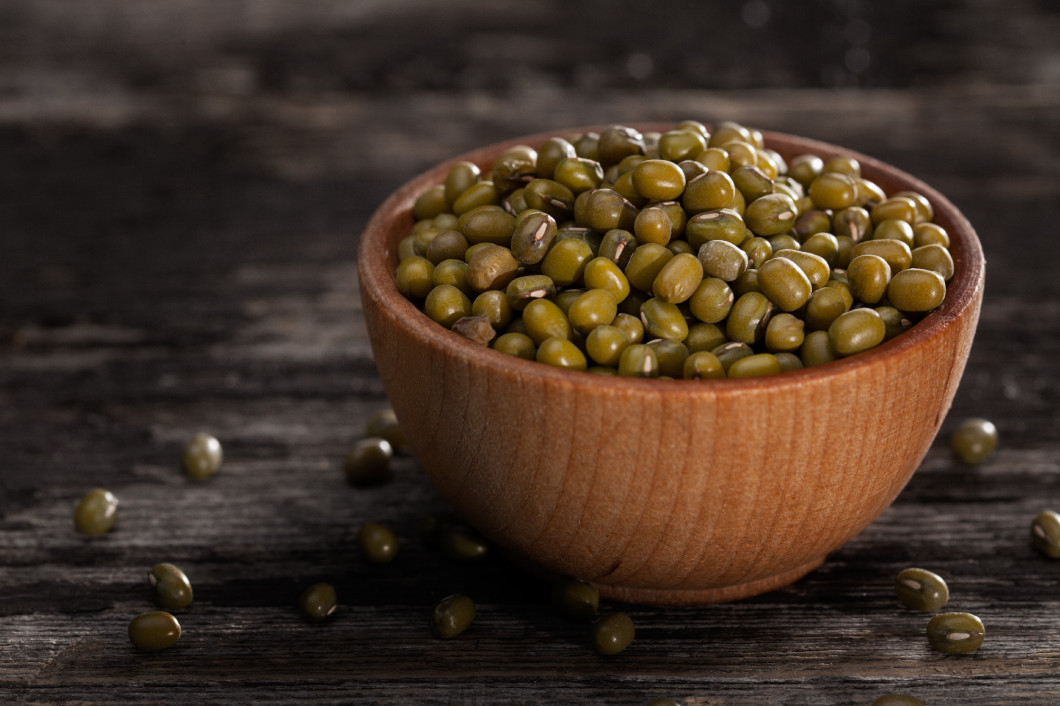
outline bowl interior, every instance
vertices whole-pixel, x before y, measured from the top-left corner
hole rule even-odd
[[[877,183],[889,194],[901,190],[914,190],[927,196],[935,210],[935,222],[946,228],[951,238],[950,253],[954,260],[955,275],[947,285],[947,293],[943,304],[902,335],[870,351],[825,365],[761,378],[710,381],[718,390],[730,390],[737,394],[751,387],[770,387],[780,384],[795,384],[798,379],[832,375],[839,368],[864,364],[875,357],[888,355],[931,338],[976,302],[983,286],[985,262],[981,245],[970,223],[948,199],[928,184],[892,166],[866,155],[824,142],[775,132],[763,131],[767,147],[775,150],[788,160],[800,154],[811,153],[826,159],[839,156],[854,157],[861,165],[863,174]],[[584,373],[559,370],[497,353],[470,342],[432,322],[396,289],[394,271],[398,263],[397,245],[413,226],[412,205],[418,195],[431,186],[443,181],[451,165],[457,161],[472,161],[486,171],[498,155],[510,147],[521,144],[535,146],[554,135],[571,136],[590,131],[599,131],[603,126],[589,126],[521,137],[473,150],[434,167],[410,181],[393,194],[379,207],[362,235],[358,256],[361,279],[387,308],[393,308],[426,338],[436,341],[460,354],[482,359],[487,366],[525,368],[528,373],[563,379]],[[593,384],[657,386],[661,381],[633,379],[609,380],[593,376]],[[669,129],[669,124],[631,124],[642,131]]]

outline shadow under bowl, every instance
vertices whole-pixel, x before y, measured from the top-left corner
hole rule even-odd
[[[648,604],[693,604],[741,599],[787,585],[820,565],[827,555],[868,526],[896,498],[926,454],[952,402],[970,350],[983,294],[985,258],[972,226],[950,202],[930,186],[878,160],[833,145],[778,133],[764,133],[766,144],[789,160],[800,153],[856,157],[864,175],[890,192],[915,189],[932,202],[936,222],[949,232],[955,269],[944,303],[906,332],[873,350],[821,366],[770,376],[738,380],[670,381],[623,378],[563,370],[483,348],[433,322],[396,290],[397,243],[411,231],[414,198],[443,180],[453,162],[466,159],[487,168],[502,151],[515,144],[540,145],[547,137],[585,132],[575,129],[523,137],[476,150],[426,171],[396,191],[377,209],[362,235],[358,254],[361,295],[373,353],[386,392],[422,468],[443,495],[474,526],[520,563],[593,582],[605,598]],[[666,125],[633,125],[641,130],[666,130]]]

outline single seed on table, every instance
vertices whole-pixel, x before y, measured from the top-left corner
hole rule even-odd
[[[173,646],[178,640],[181,634],[181,628],[176,618],[167,612],[159,611],[153,611],[136,616],[128,625],[128,637],[135,646],[144,651],[159,651]]]
[[[116,521],[119,501],[115,495],[108,490],[97,488],[91,490],[82,497],[75,509],[74,516],[74,524],[77,531],[87,535],[99,535],[108,532],[113,526]]]
[[[376,412],[367,420],[365,428],[365,437],[375,437],[385,439],[391,445],[393,453],[404,454],[409,452],[407,440],[393,409],[386,408]]]
[[[337,605],[337,595],[333,586],[328,583],[317,583],[308,587],[301,595],[299,602],[299,609],[304,618],[314,622],[319,622],[329,617],[335,612]]]
[[[476,607],[471,598],[462,594],[453,594],[442,599],[433,610],[430,622],[432,632],[441,639],[453,639],[468,628],[476,617]]]
[[[940,652],[947,654],[964,654],[973,652],[980,648],[984,640],[985,634],[985,629],[981,620],[973,614],[963,612],[940,613],[929,620],[927,628],[927,636],[931,647]]]
[[[456,561],[464,563],[477,563],[485,560],[490,554],[490,546],[486,539],[464,522],[459,520],[445,523],[439,528],[438,539],[438,545],[443,554]]]
[[[223,460],[223,451],[220,443],[214,436],[204,433],[199,433],[192,437],[186,444],[183,451],[182,464],[185,473],[190,477],[197,480],[209,478],[219,470]]]
[[[919,699],[910,695],[892,694],[885,694],[874,700],[872,706],[924,706],[924,703]]]
[[[635,637],[635,626],[632,620],[626,613],[617,612],[603,616],[595,621],[592,626],[592,633],[594,648],[601,655],[615,655],[627,648],[633,641]]]
[[[994,424],[987,420],[979,418],[970,418],[962,421],[952,435],[950,439],[951,450],[957,458],[965,464],[976,465],[984,462],[993,454],[998,443],[998,433]]]
[[[356,536],[356,543],[362,556],[370,562],[377,564],[391,563],[399,553],[399,542],[393,531],[382,524],[371,522],[366,522],[360,527]]]
[[[391,461],[393,454],[392,446],[386,439],[377,437],[369,437],[356,442],[347,454],[344,460],[345,473],[349,482],[357,486],[364,486],[380,484],[387,481],[391,478]]]
[[[1050,510],[1042,511],[1031,523],[1031,540],[1035,547],[1044,554],[1055,559],[1060,558],[1060,513]]]
[[[571,578],[562,580],[553,585],[552,596],[552,603],[555,609],[563,616],[575,621],[588,622],[596,616],[599,605],[599,594],[596,588],[586,582]]]
[[[180,610],[185,608],[193,601],[193,590],[191,584],[186,575],[180,568],[170,563],[158,563],[148,573],[148,579],[155,601],[159,606],[168,610]]]
[[[894,588],[898,599],[907,606],[915,610],[927,612],[933,612],[939,610],[946,605],[949,597],[948,585],[939,575],[927,570],[918,568],[908,568],[901,571],[896,578]]]

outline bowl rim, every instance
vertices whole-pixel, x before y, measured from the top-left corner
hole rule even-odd
[[[376,301],[379,311],[418,342],[448,356],[460,356],[481,367],[565,385],[587,385],[617,394],[640,393],[724,396],[771,390],[782,387],[807,385],[842,376],[873,364],[884,365],[941,336],[980,300],[985,278],[985,262],[982,247],[973,226],[954,204],[933,187],[902,170],[873,157],[827,142],[770,130],[761,130],[767,148],[782,147],[786,158],[808,152],[824,158],[847,156],[858,160],[864,174],[876,182],[899,183],[926,196],[934,208],[935,222],[944,221],[951,241],[949,249],[955,264],[955,274],[948,283],[945,301],[903,333],[873,349],[816,366],[759,377],[694,380],[621,377],[560,368],[512,356],[472,342],[433,321],[396,289],[395,276],[397,242],[387,242],[387,235],[400,220],[410,230],[414,222],[411,211],[416,197],[425,189],[443,181],[449,167],[459,161],[470,161],[487,168],[502,150],[526,143],[536,148],[549,137],[574,135],[606,129],[608,124],[550,130],[512,138],[470,150],[423,171],[395,190],[378,206],[363,229],[357,251],[358,271],[362,298]],[[641,131],[666,131],[676,123],[629,123],[622,125]],[[885,188],[889,195],[897,189]]]

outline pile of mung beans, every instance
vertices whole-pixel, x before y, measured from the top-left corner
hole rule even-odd
[[[413,205],[414,227],[398,246],[397,288],[437,323],[496,351],[563,368],[636,377],[693,378],[751,377],[818,365],[872,348],[894,337],[941,304],[954,271],[947,231],[936,223],[931,202],[912,190],[889,194],[863,174],[857,159],[803,154],[788,160],[765,145],[761,132],[729,121],[710,129],[696,121],[685,121],[662,133],[644,133],[622,126],[506,149],[486,172],[466,160],[454,163],[443,181],[420,194]]]

